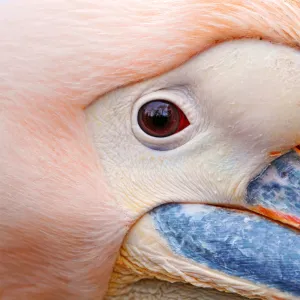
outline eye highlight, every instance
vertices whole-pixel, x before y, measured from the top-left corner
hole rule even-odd
[[[186,116],[179,107],[172,103],[168,101],[164,100],[154,100],[144,104],[139,110],[138,115],[138,123],[140,127],[144,132],[150,136],[155,137],[162,138],[170,136],[175,134],[181,131],[190,125],[190,123]]]

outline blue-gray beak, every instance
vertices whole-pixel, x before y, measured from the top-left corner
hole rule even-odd
[[[169,204],[154,209],[151,214],[156,229],[165,240],[175,254],[228,276],[241,279],[271,289],[277,290],[285,296],[277,297],[273,296],[269,299],[297,299],[300,295],[300,236],[298,230],[300,223],[300,156],[295,150],[276,160],[256,178],[248,186],[244,210],[230,209],[212,206],[195,204]]]

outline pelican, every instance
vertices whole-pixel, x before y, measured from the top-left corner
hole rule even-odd
[[[163,299],[233,299],[258,299],[287,300],[300,299],[300,71],[300,4],[298,0],[213,0],[167,0],[73,1],[1,0],[0,5],[0,67],[1,112],[0,189],[0,300],[23,299],[37,300],[78,299],[90,300]]]

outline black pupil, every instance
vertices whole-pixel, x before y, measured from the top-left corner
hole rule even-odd
[[[143,131],[152,136],[159,137],[165,137],[169,136],[173,134],[177,131],[179,123],[179,113],[177,107],[173,104],[167,101],[161,100],[156,100],[147,103],[143,105],[139,112],[138,117],[138,121],[140,126]]]

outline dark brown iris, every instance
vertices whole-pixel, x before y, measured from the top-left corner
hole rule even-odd
[[[170,136],[182,130],[190,124],[183,112],[175,105],[169,101],[161,100],[155,100],[147,103],[142,106],[139,111],[138,116],[138,121],[139,125],[144,132],[151,136],[163,138],[164,137]]]

